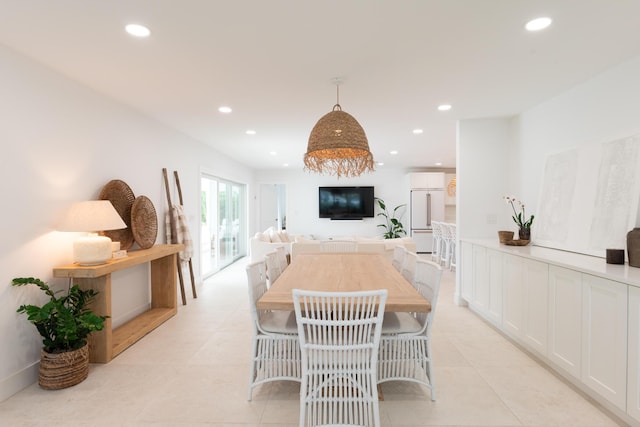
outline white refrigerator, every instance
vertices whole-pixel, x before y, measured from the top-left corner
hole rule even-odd
[[[433,249],[433,240],[432,221],[443,222],[445,213],[445,198],[444,189],[427,189],[423,190],[411,190],[411,206],[410,233],[416,245],[417,253],[431,253]]]

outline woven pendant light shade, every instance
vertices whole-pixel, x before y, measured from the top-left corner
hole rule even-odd
[[[363,129],[353,116],[341,110],[340,104],[336,104],[331,112],[321,117],[312,130],[309,138],[307,152],[304,157],[305,169],[316,173],[336,175],[340,177],[356,177],[365,172],[374,172],[374,163],[373,156],[369,149],[367,138]]]

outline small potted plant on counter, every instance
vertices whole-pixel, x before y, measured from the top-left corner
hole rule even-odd
[[[535,216],[531,215],[528,220],[526,217],[525,210],[525,205],[514,197],[504,196],[504,200],[511,205],[514,215],[512,215],[512,218],[519,228],[519,239],[525,241],[529,241],[530,239],[531,227]],[[518,204],[518,209],[521,211],[517,212],[516,209],[515,204]]]
[[[26,278],[15,278],[11,281],[13,286],[36,285],[50,298],[43,306],[31,305],[21,305],[16,312],[26,314],[28,319],[36,328],[43,339],[39,375],[39,383],[42,388],[49,389],[61,389],[80,383],[87,377],[89,365],[87,338],[92,332],[102,330],[107,316],[99,316],[90,311],[87,307],[98,293],[94,289],[83,290],[77,285],[69,286],[65,294],[65,290],[53,291],[44,281],[31,277]]]

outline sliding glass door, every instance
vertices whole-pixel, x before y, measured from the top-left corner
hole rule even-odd
[[[246,240],[246,185],[235,183],[212,176],[203,173],[201,180],[201,274],[203,278],[216,272],[246,254],[245,244]]]

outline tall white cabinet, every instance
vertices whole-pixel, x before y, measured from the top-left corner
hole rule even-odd
[[[626,406],[627,334],[627,301],[628,289],[627,285],[587,274],[583,274],[583,293],[582,304],[583,308],[582,337],[582,374],[581,379],[584,383],[618,407],[624,410]]]
[[[630,424],[640,426],[640,269],[624,266],[607,265],[604,259],[539,247],[514,248],[490,241],[462,240],[461,245],[461,297],[468,302],[470,309],[494,325]]]
[[[629,288],[628,313],[628,333],[627,378],[628,382],[627,387],[627,412],[635,419],[640,420],[640,288]]]
[[[551,265],[549,269],[549,303],[548,312],[549,316],[548,349],[548,356],[551,362],[575,378],[580,379],[581,373],[582,335],[576,332],[581,330],[582,320],[582,274],[577,271]]]

